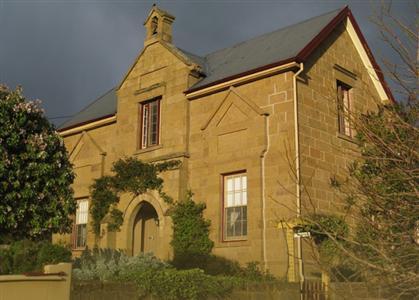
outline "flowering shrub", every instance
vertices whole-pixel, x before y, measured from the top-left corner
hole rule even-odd
[[[0,85],[0,241],[7,241],[25,238],[38,238],[47,236],[52,233],[63,233],[71,230],[71,221],[68,217],[74,213],[76,205],[73,198],[73,192],[70,186],[75,178],[62,139],[45,117],[42,110],[39,106],[39,102],[26,101],[19,89],[12,91],[5,87]]]

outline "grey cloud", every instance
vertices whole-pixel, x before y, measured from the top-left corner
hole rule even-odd
[[[153,2],[148,1],[11,1],[0,0],[0,81],[12,87],[21,84],[29,98],[42,98],[48,117],[71,115],[119,82],[141,49],[144,36],[143,23]],[[349,4],[374,53],[386,57],[394,58],[379,39],[378,30],[368,19],[373,13],[372,6],[377,6],[379,2],[359,1],[161,1],[157,4],[177,16],[174,25],[174,41],[176,45],[191,52],[202,55],[250,38]],[[405,18],[414,20],[415,13],[404,0],[393,4],[394,11]],[[57,125],[65,119],[53,119]]]

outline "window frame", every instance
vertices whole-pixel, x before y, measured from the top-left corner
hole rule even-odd
[[[146,149],[160,145],[161,118],[161,103],[162,97],[159,96],[149,100],[139,103],[138,108],[138,116],[139,114],[138,121],[139,119],[138,126],[138,133],[139,131],[138,138],[137,149]],[[157,140],[155,144],[149,144],[150,136],[151,121],[150,104],[157,101],[157,125],[156,140]],[[143,143],[144,139],[144,111],[145,107],[148,107],[148,113],[149,111],[148,118],[146,144]]]
[[[221,242],[231,242],[246,241],[248,238],[248,210],[247,212],[248,205],[248,175],[245,169],[239,171],[223,174],[222,175],[222,192],[221,215],[222,218],[221,223]],[[238,177],[238,176],[246,178],[246,186],[245,190],[246,196],[246,205],[234,206],[229,207],[246,207],[246,235],[227,236],[227,215],[226,210],[229,206],[226,206],[227,200],[227,192],[228,194],[227,185],[227,179],[230,178]],[[233,189],[233,193],[237,190]],[[243,192],[243,189],[240,190]],[[242,230],[243,232],[243,227]]]
[[[343,136],[350,138],[353,138],[354,132],[351,120],[351,114],[353,110],[353,87],[337,79],[337,111],[338,133]],[[345,106],[345,91],[347,96],[347,106]]]
[[[73,236],[72,247],[74,250],[78,250],[85,249],[87,245],[87,231],[89,219],[89,202],[88,198],[82,198],[76,200],[77,204],[76,213],[75,211],[73,226]],[[84,223],[78,223],[77,219],[78,217],[78,213],[81,201],[87,203],[87,209],[85,213],[84,211],[86,222]],[[79,245],[79,232],[80,228],[84,228],[84,243],[81,245]]]

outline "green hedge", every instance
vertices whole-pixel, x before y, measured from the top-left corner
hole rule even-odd
[[[244,268],[227,260],[214,257],[212,262],[207,262],[207,267],[212,264],[211,269],[215,273],[220,273],[223,265],[228,266],[225,273],[235,273],[215,276],[208,274],[203,270],[197,268],[185,270],[178,270],[171,265],[158,259],[150,254],[143,254],[136,256],[127,256],[123,252],[109,249],[95,249],[91,251],[84,251],[81,257],[74,263],[73,276],[75,280],[100,280],[106,282],[135,282],[140,296],[153,295],[159,299],[168,300],[183,299],[187,300],[204,299],[208,297],[221,298],[225,297],[235,288],[241,288],[262,283],[278,283],[274,277],[261,271],[257,263],[250,263]]]
[[[45,264],[55,264],[61,262],[71,262],[71,250],[61,245],[53,244],[47,241],[36,242],[28,240],[22,240],[10,244],[8,248],[2,249],[0,251],[0,274],[19,274],[27,272],[42,271]]]

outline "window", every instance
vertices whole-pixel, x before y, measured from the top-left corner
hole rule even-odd
[[[337,83],[337,87],[338,119],[339,133],[347,136],[352,137],[352,129],[350,117],[350,113],[352,109],[351,87],[338,81]]]
[[[143,103],[140,107],[141,132],[140,137],[140,147],[141,149],[160,144],[159,143],[159,133],[160,111],[160,99],[156,99],[151,101]]]
[[[244,239],[247,235],[247,175],[244,173],[224,176],[224,209],[223,213],[224,215],[223,226],[224,230],[223,234],[225,240]]]
[[[75,223],[74,242],[74,248],[82,248],[86,246],[87,231],[88,215],[88,202],[87,198],[82,200],[78,200],[77,202],[76,217]]]

